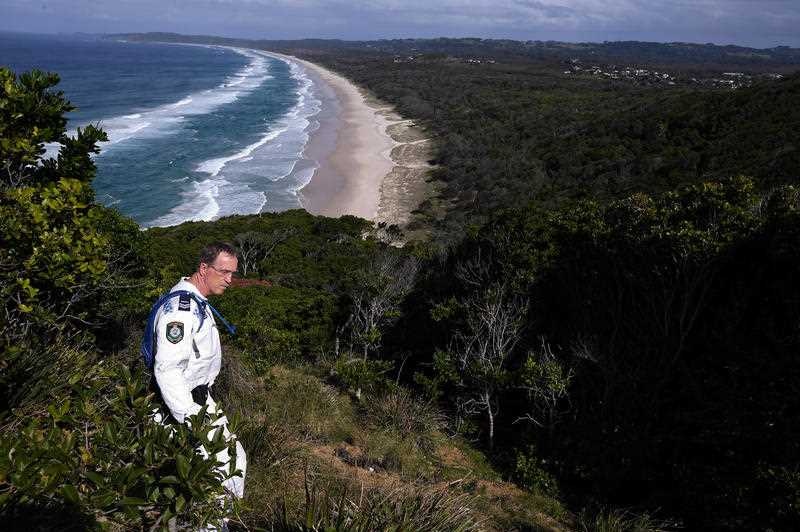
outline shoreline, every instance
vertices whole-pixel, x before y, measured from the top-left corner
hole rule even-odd
[[[297,191],[297,196],[303,208],[312,214],[336,217],[344,215],[354,215],[376,222],[405,226],[410,220],[411,213],[427,196],[425,175],[430,168],[430,142],[419,127],[395,113],[393,107],[375,99],[346,78],[314,63],[293,56],[267,52],[285,60],[295,62],[303,67],[317,89],[315,96],[322,101],[320,112],[314,117],[320,126],[309,132],[309,138],[300,159],[313,162],[316,167],[309,182]]]
[[[302,70],[302,75],[311,81],[312,97],[319,100],[319,111],[307,117],[309,122],[305,129],[307,140],[290,171],[282,177],[297,184],[286,191],[300,207],[312,214],[333,217],[352,215],[378,223],[405,227],[411,220],[411,214],[429,195],[430,186],[426,180],[430,165],[432,141],[414,122],[397,114],[393,106],[379,100],[350,80],[318,64],[293,56],[258,48],[210,44],[169,42],[164,44],[229,49],[246,56],[248,52],[277,59]],[[274,212],[265,199],[258,212]],[[233,156],[216,158],[213,162],[227,163]]]

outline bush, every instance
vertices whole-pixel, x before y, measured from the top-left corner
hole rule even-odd
[[[301,352],[298,332],[275,328],[265,324],[248,324],[237,332],[236,342],[253,362],[255,371],[260,374],[266,373],[273,364],[286,364],[290,365],[297,364],[301,358]]]
[[[106,139],[106,134],[90,125],[71,138],[65,134],[65,113],[73,109],[62,93],[52,90],[58,82],[58,75],[32,71],[17,78],[9,69],[0,68],[0,214],[0,297],[3,302],[3,319],[0,323],[0,352],[4,360],[0,386],[0,416],[19,405],[23,397],[9,390],[26,389],[36,382],[40,373],[28,371],[22,363],[30,358],[22,351],[27,349],[35,351],[65,334],[73,335],[96,315],[95,305],[90,304],[90,297],[97,292],[108,274],[109,238],[98,229],[101,212],[93,203],[94,195],[91,185],[95,170],[91,155],[98,152],[97,143]],[[42,160],[44,143],[55,142],[62,144],[56,159]]]
[[[221,297],[217,308],[233,324],[237,325],[237,334],[232,341],[262,363],[297,363],[302,355],[308,359],[321,347],[329,344],[333,337],[334,298],[329,294],[306,288],[297,288],[252,286],[231,288]]]
[[[70,391],[48,406],[46,414],[15,420],[0,439],[0,515],[4,521],[36,529],[59,528],[91,528],[111,524],[125,528],[153,527],[166,529],[169,521],[175,517],[180,523],[198,526],[219,521],[226,511],[218,497],[222,495],[221,480],[214,461],[206,459],[196,451],[196,441],[208,442],[207,435],[213,427],[203,413],[193,418],[192,427],[182,424],[165,426],[151,419],[155,406],[144,387],[142,375],[133,375],[124,367],[99,364],[87,373],[75,373],[68,377]],[[204,446],[213,455],[228,446],[218,430],[213,440]]]
[[[517,451],[516,456],[515,479],[519,485],[528,491],[537,494],[541,494],[553,497],[557,497],[559,492],[557,483],[554,477],[543,468],[541,466],[545,464],[546,460],[539,457],[534,446],[530,444],[525,451]]]
[[[518,386],[504,391],[498,438],[505,452],[535,443],[538,457],[547,459],[561,486],[569,486],[573,495],[590,497],[612,506],[646,506],[682,518],[688,527],[725,529],[771,527],[777,530],[798,517],[791,476],[764,477],[764,471],[798,471],[797,402],[800,296],[794,273],[800,260],[800,203],[796,187],[782,187],[759,199],[752,179],[736,177],[722,181],[685,186],[657,197],[639,193],[604,206],[596,200],[583,200],[553,211],[531,208],[504,212],[456,248],[445,267],[428,282],[431,291],[441,290],[432,316],[441,319],[440,335],[459,328],[459,315],[446,303],[478,289],[453,282],[459,264],[479,264],[487,282],[504,279],[532,302],[516,355],[507,364]],[[534,486],[546,481],[526,455],[512,464],[520,484]],[[556,349],[560,368],[539,357],[524,359],[524,353],[544,354],[541,337]],[[450,371],[444,359],[434,356],[432,367],[440,373],[426,382],[448,391],[436,378]],[[545,391],[545,402],[536,404],[536,391]],[[448,345],[450,338],[435,338],[439,345]],[[531,420],[526,426],[512,423],[516,419]]]
[[[369,360],[343,355],[334,361],[330,370],[332,379],[346,389],[355,394],[357,398],[361,399],[363,392],[375,393],[387,386],[384,375],[395,366],[392,362],[377,360]]]

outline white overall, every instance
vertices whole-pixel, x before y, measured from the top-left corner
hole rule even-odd
[[[203,407],[194,402],[191,391],[199,385],[212,386],[221,369],[221,348],[218,330],[212,312],[206,307],[201,328],[201,309],[194,299],[189,300],[189,308],[179,303],[179,297],[175,296],[165,303],[158,311],[155,322],[156,351],[154,366],[154,374],[163,400],[175,420],[181,424],[187,416],[197,414]],[[238,498],[243,498],[246,469],[246,455],[241,443],[236,440],[236,469],[241,470],[241,476],[237,475],[223,481],[224,488]],[[206,402],[208,413],[220,416],[213,424],[222,428],[227,442],[236,437],[227,429],[227,419],[209,393]],[[206,299],[185,277],[169,291],[186,290],[197,295],[202,300]],[[228,475],[230,458],[227,448],[216,455],[217,460],[222,463],[219,470],[224,476]],[[209,456],[201,445],[200,452]],[[214,435],[213,430],[209,435],[209,440]]]

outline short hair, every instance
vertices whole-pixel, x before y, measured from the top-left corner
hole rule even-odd
[[[199,264],[205,263],[206,264],[212,264],[219,255],[221,253],[225,253],[237,257],[237,251],[234,246],[226,242],[214,242],[205,246],[201,251],[199,255]]]

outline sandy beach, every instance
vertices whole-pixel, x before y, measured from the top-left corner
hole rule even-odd
[[[322,100],[322,110],[315,118],[319,123],[318,129],[312,132],[303,154],[305,158],[316,162],[317,167],[310,181],[298,194],[303,207],[311,213],[335,217],[350,214],[379,222],[402,225],[409,221],[411,211],[424,200],[426,193],[425,174],[429,168],[429,141],[422,130],[411,121],[398,116],[390,106],[374,99],[345,78],[313,63],[293,57],[283,56],[302,65],[315,83],[316,96]]]

